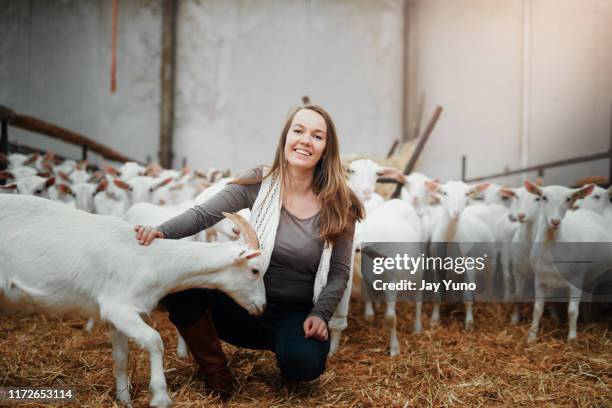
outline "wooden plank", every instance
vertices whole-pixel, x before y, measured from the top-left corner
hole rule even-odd
[[[9,125],[18,128],[47,136],[54,139],[80,146],[86,146],[89,151],[97,153],[101,155],[106,159],[120,162],[133,161],[137,161],[126,156],[115,150],[97,142],[83,135],[28,115],[19,114],[4,106],[0,106],[0,120],[7,120]]]
[[[432,117],[429,122],[428,125],[423,134],[420,138],[416,147],[411,157],[404,170],[404,174],[407,175],[412,172],[421,153],[443,110],[441,106],[438,106],[435,110]],[[400,196],[402,186],[399,183],[391,196],[392,198],[396,198]]]

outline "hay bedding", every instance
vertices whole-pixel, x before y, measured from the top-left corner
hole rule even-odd
[[[374,323],[364,322],[362,305],[353,303],[347,331],[338,354],[328,361],[328,370],[320,379],[310,383],[286,384],[280,381],[273,354],[226,347],[232,368],[240,382],[240,389],[229,405],[237,407],[266,406],[512,406],[612,406],[612,338],[607,321],[579,326],[579,339],[573,344],[565,343],[566,325],[555,325],[547,318],[543,319],[539,341],[533,345],[525,345],[528,322],[512,328],[507,325],[510,313],[507,305],[480,304],[475,306],[476,327],[469,334],[462,330],[463,309],[461,305],[443,307],[442,326],[432,329],[428,328],[426,319],[423,335],[411,336],[413,305],[400,304],[398,308],[398,330],[402,349],[401,356],[389,358],[382,314],[378,312]],[[78,402],[64,406],[110,407],[119,405],[113,400],[115,391],[110,340],[99,324],[91,334],[81,331],[84,321],[80,319],[0,315],[0,385],[37,387],[68,386],[77,388]],[[176,338],[172,326],[160,311],[151,322],[161,331],[166,345],[165,365],[170,394],[177,407],[220,405],[219,401],[202,392],[201,383],[193,377],[194,369],[191,360],[180,360],[175,357]],[[135,407],[149,406],[148,384],[149,376],[147,354],[131,343],[130,376]],[[522,316],[527,317],[530,309],[526,307]],[[428,316],[432,308],[425,305]],[[21,406],[43,406],[35,403]]]

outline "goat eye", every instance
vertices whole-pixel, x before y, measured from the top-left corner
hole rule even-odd
[[[547,201],[547,197],[545,196],[544,196],[541,198],[545,201]]]
[[[444,191],[442,191],[442,195],[446,196],[448,194]]]
[[[251,269],[251,272],[255,275],[257,275],[259,272],[259,270],[255,268]]]
[[[151,188],[150,187],[149,192],[153,192],[154,190],[155,189]]]
[[[565,203],[569,203],[571,200],[568,196],[565,201],[567,202]]]
[[[540,201],[541,200],[540,197],[536,197],[535,200],[536,201]]]
[[[594,199],[598,200],[601,198],[599,197],[601,196],[597,195],[592,196],[594,197]]]

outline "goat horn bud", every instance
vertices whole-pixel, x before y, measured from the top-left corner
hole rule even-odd
[[[247,244],[250,248],[259,248],[259,244],[258,239],[256,233],[254,229],[244,218],[237,214],[233,213],[229,213],[223,212],[222,214],[227,218],[234,222],[239,228],[244,237]]]

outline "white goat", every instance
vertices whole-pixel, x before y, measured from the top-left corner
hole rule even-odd
[[[600,186],[595,186],[593,192],[582,199],[577,200],[575,204],[575,208],[580,208],[589,209],[598,213],[603,216],[607,224],[608,225],[612,225],[612,202],[610,201],[612,198],[612,185],[606,190]]]
[[[532,324],[529,330],[527,341],[532,342],[536,340],[539,327],[539,323],[544,307],[545,297],[552,290],[566,289],[569,296],[568,314],[569,330],[567,340],[573,340],[577,336],[576,328],[580,299],[582,295],[582,281],[584,274],[581,270],[574,272],[572,284],[568,282],[567,277],[563,277],[551,259],[551,244],[558,242],[612,242],[612,234],[606,226],[601,215],[589,210],[566,211],[574,205],[575,200],[583,198],[592,192],[594,188],[593,184],[577,189],[572,189],[561,186],[552,186],[540,187],[525,180],[525,188],[537,199],[539,216],[536,226],[535,244],[532,249],[529,258],[534,270],[534,282],[535,298]]]
[[[5,192],[12,192],[18,194],[29,195],[33,195],[41,197],[48,198],[48,191],[49,187],[53,186],[55,182],[55,177],[45,178],[37,176],[30,176],[17,180],[9,185],[0,186],[0,191]],[[2,178],[1,173],[0,178]]]
[[[437,224],[434,228],[431,243],[444,242],[473,243],[495,242],[494,236],[491,229],[481,217],[479,210],[474,210],[474,206],[467,205],[471,196],[488,188],[489,184],[485,183],[474,186],[470,186],[462,182],[456,181],[450,181],[441,185],[433,181],[426,181],[427,189],[439,196],[443,210]],[[474,295],[470,292],[464,292],[464,302],[466,309],[464,324],[466,330],[471,330],[474,321],[472,307]],[[440,302],[434,302],[431,324],[436,326],[439,321],[439,314]],[[475,268],[466,268],[465,275],[469,282],[476,282]],[[489,272],[493,269],[491,265],[495,265],[494,256],[488,256]],[[433,251],[432,256],[440,256]],[[496,251],[490,251],[493,255]]]
[[[141,315],[150,313],[162,297],[170,293],[190,288],[205,287],[223,290],[251,313],[260,314],[265,306],[265,290],[257,259],[258,254],[256,233],[248,224],[231,214],[225,215],[234,218],[247,237],[248,245],[233,243],[212,244],[158,239],[149,248],[138,244],[133,227],[124,221],[113,217],[105,217],[74,210],[53,201],[28,196],[2,195],[0,199],[0,271],[0,290],[9,301],[31,303],[48,311],[77,312],[87,317],[96,316],[112,325],[111,337],[116,368],[117,397],[122,403],[130,404],[129,385],[127,374],[128,352],[128,338],[132,338],[150,353],[151,380],[149,388],[153,395],[150,406],[167,407],[171,405],[163,369],[163,344],[159,333],[144,322]]]
[[[153,193],[158,189],[166,185],[172,181],[172,178],[161,179],[144,176],[137,176],[126,182],[119,179],[114,179],[113,181],[116,186],[125,190],[128,194],[131,200],[131,205],[142,202],[152,202]]]
[[[370,215],[362,222],[359,235],[355,240],[354,247],[358,246],[363,242],[403,242],[402,248],[409,247],[409,251],[403,251],[416,259],[422,254],[422,249],[419,244],[421,239],[421,227],[418,215],[412,206],[403,200],[393,199],[383,203],[379,210]],[[385,291],[386,304],[385,321],[390,337],[390,356],[399,355],[400,347],[397,335],[397,321],[395,307],[397,294],[393,291]],[[417,297],[414,327],[414,333],[420,333],[422,329],[422,301]],[[388,282],[399,281],[403,278],[403,274],[396,271],[387,271],[386,276]],[[422,277],[422,270],[417,270],[412,279],[420,284]],[[372,302],[366,302],[369,307],[369,312],[373,316]]]
[[[148,203],[139,203],[134,205],[123,215],[123,219],[132,225],[146,225],[157,226],[181,213],[180,212],[176,212]],[[188,349],[186,344],[177,329],[177,356],[180,358],[184,358],[188,356]],[[198,234],[190,237],[186,237],[181,240],[185,241],[197,241]],[[223,220],[230,220],[226,218]]]
[[[513,311],[511,317],[511,324],[518,324],[520,319],[518,302],[526,297],[525,295],[533,285],[533,270],[529,258],[535,237],[539,206],[538,199],[531,194],[524,188],[517,188],[511,189],[505,188],[501,191],[512,200],[511,203],[508,216],[510,220],[516,220],[518,223],[518,229],[513,233],[510,255],[511,271],[510,276],[513,281],[514,290],[513,303]],[[505,282],[508,287],[513,283]]]
[[[106,174],[106,178],[100,183],[102,192],[95,195],[94,199],[95,213],[102,215],[109,215],[117,217],[121,217],[126,212],[130,206],[130,198],[126,190],[117,186],[114,182],[114,177]]]

